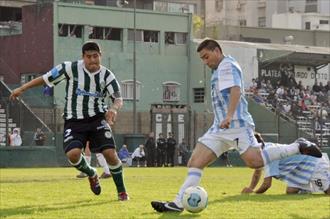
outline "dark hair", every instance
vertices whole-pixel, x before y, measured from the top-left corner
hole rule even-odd
[[[199,44],[198,49],[197,47],[197,52],[199,52],[203,49],[211,50],[212,51],[216,48],[218,48],[222,54],[222,50],[221,48],[217,41],[216,41],[212,39],[207,39],[205,40]]]
[[[265,145],[264,141],[260,133],[256,132],[255,131],[254,135],[257,140],[257,142],[262,144],[261,148],[263,149]]]
[[[85,42],[82,48],[82,54],[83,54],[87,51],[98,51],[96,52],[100,53],[100,47],[96,42],[90,41],[86,41],[88,42]]]

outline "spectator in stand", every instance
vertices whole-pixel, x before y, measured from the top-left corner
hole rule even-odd
[[[260,90],[258,91],[263,92],[267,92],[267,84],[265,80],[266,79],[262,79],[261,81]]]
[[[300,107],[301,111],[305,111],[308,110],[306,104],[305,105],[305,101],[303,98],[300,102]]]
[[[154,132],[150,132],[147,140],[145,144],[146,152],[147,166],[149,167],[153,167],[155,166],[156,148],[155,140],[154,136]]]
[[[252,92],[256,89],[257,89],[257,85],[258,86],[256,81],[257,80],[253,78],[252,81],[252,82],[249,88],[249,91]]]
[[[178,149],[178,156],[181,156],[182,161],[181,163],[182,165],[186,165],[188,161],[189,157],[189,152],[188,147],[186,143],[184,138],[183,138],[181,143],[179,144]],[[179,163],[180,165],[180,162]]]
[[[321,87],[317,84],[317,81],[315,81],[314,86],[313,84],[312,91],[315,93],[319,93],[321,91]]]
[[[282,109],[285,114],[290,115],[291,113],[291,103],[290,105],[289,101],[287,101],[282,105]]]
[[[298,118],[296,117],[301,115],[301,110],[298,104],[298,101],[293,101],[291,108],[291,113],[294,118]]]
[[[284,90],[284,86],[283,85],[279,85],[281,86],[276,90],[276,94],[278,98],[282,99],[283,98]]]
[[[21,146],[22,144],[22,139],[20,135],[19,130],[16,128],[14,128],[13,132],[10,136],[10,146]]]
[[[293,74],[290,74],[289,78],[288,79],[288,86],[289,88],[293,88],[297,86],[297,83],[295,79]]]
[[[259,94],[258,89],[254,90],[253,94],[252,99],[259,104],[264,105],[264,100],[263,99]]]
[[[146,161],[145,157],[144,144],[143,146],[142,144],[138,146],[134,151],[132,155],[132,159],[137,162],[137,167],[140,167],[140,162],[144,162],[144,167],[146,167]]]
[[[127,148],[127,144],[126,146],[125,143],[119,151],[118,154],[119,158],[123,163],[127,163],[127,161],[130,156],[130,154]]]
[[[45,134],[44,134],[40,128],[37,128],[36,132],[34,134],[34,140],[36,145],[39,146],[43,146],[45,142],[46,138]]]
[[[330,81],[328,81],[326,86],[324,86],[324,90],[327,92],[329,92],[330,90]]]
[[[157,140],[157,153],[156,151],[157,157],[157,166],[162,167],[164,165],[165,167],[166,157],[166,139],[164,138],[162,133],[159,133],[159,138]]]
[[[302,85],[302,81],[299,81],[296,87],[297,89],[302,90],[304,89],[304,86]]]
[[[266,91],[269,92],[273,90],[274,89],[272,84],[270,80],[267,80],[266,87]]]
[[[322,82],[319,82],[319,86],[321,91],[323,92],[327,91],[325,89],[325,85],[324,87]]]
[[[176,145],[177,143],[172,132],[170,132],[168,133],[167,144],[166,152],[167,156],[167,165],[170,166],[174,167],[174,157]]]

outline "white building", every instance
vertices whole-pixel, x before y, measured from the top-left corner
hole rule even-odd
[[[301,30],[320,30],[329,31],[330,29],[330,16],[328,15],[323,15],[315,13],[297,13],[292,13],[274,14],[272,17],[272,28],[298,29]]]

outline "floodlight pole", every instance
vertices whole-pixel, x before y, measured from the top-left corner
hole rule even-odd
[[[136,0],[134,0],[134,7],[133,18],[134,32],[133,49],[133,134],[136,134],[137,132],[137,121],[136,102]]]

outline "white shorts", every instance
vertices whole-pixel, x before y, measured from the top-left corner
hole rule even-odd
[[[218,157],[223,153],[231,149],[235,149],[239,151],[240,154],[244,153],[249,147],[260,147],[254,135],[254,130],[250,127],[246,127],[244,128],[232,129],[228,129],[218,133],[212,133],[206,132],[203,136],[198,139],[198,141],[212,150],[216,155]]]

